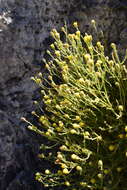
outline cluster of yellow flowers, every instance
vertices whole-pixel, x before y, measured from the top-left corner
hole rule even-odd
[[[40,112],[41,110],[39,102],[35,101],[35,103],[40,111],[38,112],[33,111],[32,113],[38,120],[38,127],[29,122],[29,128],[45,137],[51,142],[51,146],[43,145],[43,153],[39,155],[39,157],[50,162],[57,167],[42,170],[42,172],[36,174],[36,179],[42,183],[47,187],[64,186],[69,190],[113,190],[124,189],[126,174],[127,165],[126,167],[127,151],[126,145],[127,139],[127,111],[127,70],[124,64],[126,60],[126,56],[121,62],[119,59],[115,43],[111,44],[112,50],[109,56],[105,55],[105,50],[103,44],[99,41],[94,43],[92,36],[87,33],[83,36],[80,32],[77,21],[72,24],[76,28],[76,33],[70,34],[68,32],[66,26],[61,28],[62,31],[66,38],[64,42],[61,39],[60,33],[53,29],[51,34],[55,41],[50,46],[50,50],[46,51],[51,57],[50,61],[44,60],[46,69],[49,76],[46,77],[41,73],[32,78],[42,89],[41,93],[43,101],[45,105],[45,113],[41,115]],[[96,27],[94,19],[91,23]]]

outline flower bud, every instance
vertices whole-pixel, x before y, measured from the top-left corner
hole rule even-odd
[[[123,106],[121,105],[119,105],[118,108],[119,111],[123,111]]]
[[[50,46],[54,51],[55,49],[55,48],[54,44],[51,44]]]
[[[84,57],[86,60],[86,61],[90,59],[91,58],[90,54],[85,54]]]
[[[61,160],[63,159],[62,153],[61,155],[60,152],[57,156],[58,159]]]
[[[127,132],[127,126],[125,126],[125,132]]]
[[[114,151],[115,147],[115,145],[111,145],[108,147],[110,151]]]
[[[77,115],[75,119],[78,121],[80,121],[82,119],[78,116]]]
[[[60,148],[61,151],[66,151],[67,149],[68,148],[64,145],[63,144]]]
[[[61,127],[65,126],[64,125],[62,121],[59,121],[59,126]]]
[[[104,174],[108,174],[109,172],[108,168],[107,170],[106,168],[104,171]]]
[[[98,168],[101,170],[103,170],[103,162],[104,161],[100,160],[98,162]]]
[[[77,134],[77,131],[75,129],[71,129],[70,132],[72,134]]]
[[[50,174],[50,170],[46,169],[45,172],[45,174],[49,175]]]
[[[67,168],[64,168],[63,170],[63,174],[67,174],[65,175],[69,174],[69,172]]]
[[[79,158],[76,154],[72,154],[71,157],[73,160],[78,160]]]
[[[78,27],[78,23],[76,22],[74,22],[73,25],[76,29]]]
[[[91,20],[91,24],[94,25],[96,24],[96,22],[93,18],[93,20]]]
[[[101,42],[98,41],[97,44],[98,47],[101,47]]]
[[[104,176],[100,173],[97,175],[99,179],[102,179],[103,177]]]
[[[86,187],[87,185],[87,183],[85,182],[80,182],[80,184],[82,187]]]
[[[80,166],[76,166],[76,170],[78,171],[82,171],[82,167]]]
[[[122,170],[123,169],[119,167],[115,170],[117,170],[117,172],[121,172]]]
[[[96,181],[93,177],[90,181],[93,185]]]
[[[116,47],[115,43],[111,43],[111,46],[113,49],[116,48]]]
[[[86,43],[88,43],[92,41],[92,36],[90,35],[85,35],[87,36],[83,36],[85,37],[83,38]]]
[[[70,186],[70,184],[67,180],[65,183],[66,186]]]
[[[76,123],[75,124],[74,122],[73,127],[76,129],[80,128],[80,125]]]

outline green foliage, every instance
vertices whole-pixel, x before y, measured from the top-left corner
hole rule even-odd
[[[66,27],[62,27],[62,31],[65,36],[65,40],[62,41],[59,33],[55,29],[50,33],[56,41],[50,46],[51,50],[46,52],[52,57],[50,61],[45,61],[48,77],[47,77],[40,73],[32,79],[41,87],[42,98],[45,104],[45,114],[42,115],[34,112],[31,112],[37,117],[38,123],[38,127],[31,124],[27,127],[32,130],[40,134],[48,139],[49,145],[45,144],[41,145],[42,152],[39,156],[44,160],[48,160],[52,167],[46,169],[46,170],[36,174],[36,179],[44,184],[44,186],[50,189],[57,189],[58,186],[73,190],[125,190],[127,187],[127,182],[126,178],[127,174],[127,167],[126,163],[127,159],[127,79],[127,70],[125,65],[126,57],[121,61],[119,58],[115,44],[111,44],[112,49],[110,57],[106,56],[104,47],[101,42],[93,43],[92,36],[87,34],[83,37],[78,28],[76,21],[73,25],[76,30],[74,34],[69,34]],[[39,106],[38,102],[35,103]]]

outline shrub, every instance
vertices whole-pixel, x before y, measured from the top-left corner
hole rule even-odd
[[[36,173],[36,179],[50,189],[61,187],[68,189],[75,190],[119,190],[117,189],[125,190],[127,186],[126,178],[127,174],[127,167],[126,163],[127,159],[127,78],[127,70],[125,65],[126,57],[121,61],[118,55],[116,46],[113,42],[111,45],[111,55],[107,56],[105,54],[105,49],[101,42],[92,42],[92,36],[87,34],[84,37],[79,31],[77,22],[73,23],[76,32],[72,34],[68,33],[66,26],[61,28],[65,36],[65,40],[61,40],[60,34],[54,29],[52,30],[51,35],[55,40],[53,44],[51,44],[51,50],[46,52],[52,57],[49,61],[44,60],[47,71],[47,76],[41,73],[32,78],[41,88],[41,95],[45,105],[45,113],[32,112],[36,117],[38,122],[37,126],[30,123],[28,128],[40,134],[48,140],[41,146],[42,152],[39,156],[41,158],[48,161],[49,168],[44,168],[44,171]],[[34,102],[40,107],[38,102]]]

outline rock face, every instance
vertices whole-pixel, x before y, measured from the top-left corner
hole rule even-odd
[[[20,0],[0,0],[0,190],[30,190],[41,189],[41,187],[38,183],[34,182],[34,173],[37,171],[41,164],[37,157],[40,140],[37,140],[36,135],[27,130],[25,124],[19,119],[23,116],[29,116],[31,111],[34,109],[33,102],[38,96],[36,85],[31,82],[30,77],[39,71],[43,71],[42,59],[45,55],[45,50],[51,42],[50,31],[53,27],[59,30],[66,20],[68,27],[75,20],[79,22],[80,28],[84,33],[87,30],[91,31],[90,20],[95,18],[99,30],[102,29],[106,38],[107,45],[111,42],[115,42],[118,46],[122,54],[127,45],[127,5],[126,0],[69,0]]]

